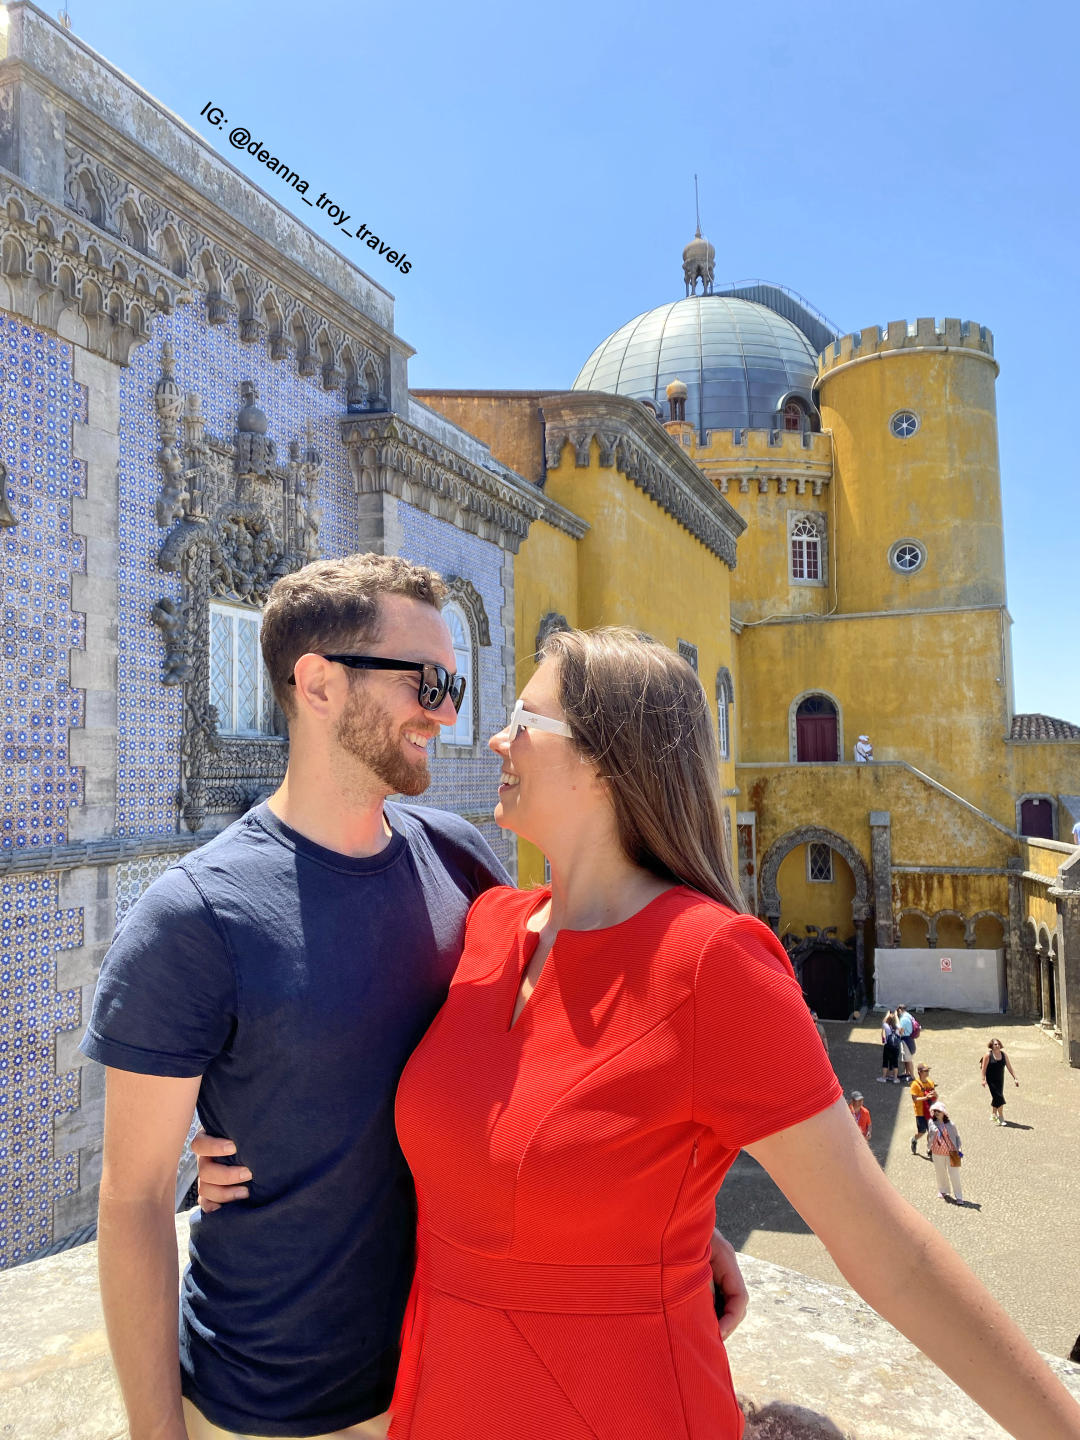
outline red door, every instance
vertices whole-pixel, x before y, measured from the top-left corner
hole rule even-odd
[[[800,704],[796,714],[796,759],[801,762],[835,762],[839,761],[837,716],[833,703],[823,696],[810,696]]]
[[[1021,834],[1031,838],[1043,838],[1053,840],[1053,815],[1050,800],[1043,798],[1023,800],[1021,807]]]

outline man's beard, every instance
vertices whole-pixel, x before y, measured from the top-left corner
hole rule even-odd
[[[431,778],[426,759],[410,762],[402,751],[405,741],[400,729],[395,730],[384,709],[375,701],[365,697],[360,686],[354,686],[349,702],[339,720],[336,737],[339,746],[349,755],[358,760],[393,793],[418,795],[428,788]],[[419,731],[420,725],[408,727]]]

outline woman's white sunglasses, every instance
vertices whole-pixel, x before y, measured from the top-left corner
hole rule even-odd
[[[506,730],[508,742],[513,743],[520,729],[535,729],[552,733],[572,739],[572,731],[567,723],[553,718],[537,714],[526,709],[522,701],[518,700],[512,710]]]

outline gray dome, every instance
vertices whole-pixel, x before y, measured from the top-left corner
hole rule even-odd
[[[774,428],[782,400],[795,394],[814,412],[812,393],[817,374],[817,351],[797,326],[766,306],[747,300],[717,295],[691,296],[650,310],[628,322],[597,347],[575,379],[572,389],[614,393],[652,402],[666,416],[666,386],[677,378],[687,385],[686,420],[695,426],[704,444],[709,429]]]

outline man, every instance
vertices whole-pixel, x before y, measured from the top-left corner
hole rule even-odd
[[[849,1109],[860,1131],[868,1143],[871,1139],[872,1127],[871,1115],[864,1103],[863,1095],[857,1091],[853,1091],[850,1096]]]
[[[902,1079],[911,1082],[915,1081],[914,1058],[916,1046],[914,1035],[914,1021],[905,1006],[899,1004],[896,1008],[897,1024],[900,1034],[900,1054],[904,1072]]]
[[[386,800],[392,794],[418,795],[429,784],[427,745],[441,725],[453,724],[463,694],[449,631],[437,609],[446,589],[434,573],[396,557],[360,556],[317,562],[277,582],[264,609],[263,658],[290,731],[289,769],[276,795],[158,878],[124,921],[104,964],[83,1050],[109,1067],[99,1229],[101,1284],[109,1338],[129,1417],[131,1440],[210,1440],[230,1435],[375,1437],[385,1435],[402,1315],[411,1277],[415,1216],[411,1182],[393,1130],[393,1103],[399,1072],[443,1000],[461,950],[466,910],[478,893],[509,879],[481,836],[460,817]],[[236,1141],[242,1199],[220,1213],[195,1216],[182,1292],[178,1367],[173,1192],[176,1165],[196,1102],[205,1129]],[[721,1247],[717,1265],[737,1323],[746,1294],[732,1275],[733,1256]]]
[[[928,1129],[929,1106],[938,1100],[936,1088],[930,1077],[929,1066],[921,1062],[917,1067],[918,1073],[916,1079],[912,1083],[909,1091],[913,1104],[916,1130],[910,1141],[911,1154],[916,1155],[920,1135],[927,1136],[927,1154],[930,1155]]]

